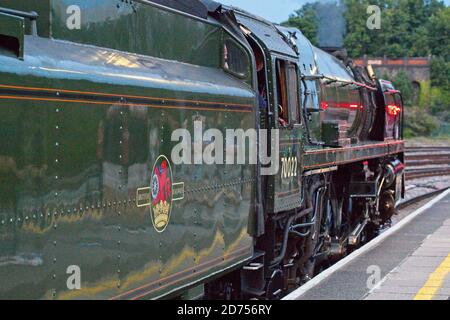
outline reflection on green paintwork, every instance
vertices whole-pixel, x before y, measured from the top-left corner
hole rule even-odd
[[[17,3],[15,9],[45,11],[51,2],[51,19],[42,14],[38,26],[41,36],[50,33],[54,38],[95,45],[91,47],[55,40],[27,37],[24,62],[0,54],[0,137],[0,298],[142,298],[160,296],[204,276],[206,272],[219,271],[252,256],[252,239],[248,233],[248,219],[253,206],[254,166],[246,165],[205,167],[190,165],[173,166],[173,181],[185,183],[185,198],[174,202],[170,223],[164,233],[157,233],[152,225],[149,208],[136,206],[137,188],[149,187],[152,165],[159,155],[171,156],[171,132],[178,128],[192,128],[194,119],[203,119],[205,128],[254,128],[254,94],[248,85],[221,70],[223,29],[213,23],[206,23],[141,4],[135,4],[135,12],[124,2],[118,9],[115,1],[69,1],[87,10],[81,31],[72,33],[64,29],[65,1]],[[82,291],[68,291],[66,268],[77,264],[81,269]],[[105,49],[100,46],[146,55],[141,56]],[[181,61],[185,64],[156,59],[149,56]],[[169,26],[163,33],[155,24]],[[42,26],[46,20],[52,27]]]

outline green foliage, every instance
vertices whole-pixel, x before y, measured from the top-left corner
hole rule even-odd
[[[441,57],[448,63],[450,59],[450,7],[446,7],[436,12],[433,12],[429,21],[428,26],[428,38],[429,36],[428,44],[433,55]]]
[[[401,91],[404,103],[407,107],[413,105],[413,87],[406,73],[402,71],[397,74],[395,78],[391,80],[394,85],[396,89]]]
[[[286,22],[282,23],[283,26],[288,26],[297,28],[310,40],[313,45],[317,45],[318,22],[318,18],[312,4],[305,4],[302,8],[298,10],[293,14],[291,14],[289,18]]]
[[[431,82],[432,86],[431,91],[430,111],[437,116],[444,123],[450,123],[450,62],[443,57],[433,57],[431,65]]]
[[[392,57],[415,56],[425,56],[429,54],[439,54],[443,52],[443,42],[448,44],[450,21],[449,10],[441,1],[435,0],[374,0],[370,1],[364,0],[343,0],[348,9],[345,16],[347,23],[347,35],[345,41],[345,45],[353,57],[358,57],[365,54],[375,56],[381,56],[386,55]],[[381,29],[370,30],[365,26],[368,15],[366,11],[368,5],[378,5],[381,9]],[[442,49],[432,49],[437,46]]]
[[[450,7],[446,7],[442,1],[435,0],[339,0],[336,5],[347,7],[344,17],[346,21],[346,32],[344,43],[351,57],[359,57],[363,55],[399,57],[408,56],[425,56],[431,54],[442,57],[448,61],[450,53]],[[290,17],[283,25],[298,27],[315,45],[317,41],[318,21],[318,8],[320,8],[320,1],[306,4],[294,13]],[[377,5],[381,10],[381,29],[369,30],[366,25],[368,17],[367,9],[369,5]]]
[[[428,136],[439,127],[439,120],[435,116],[431,115],[425,110],[421,108],[417,107],[411,107],[409,108],[405,108],[405,124],[404,133],[407,138],[411,137],[422,136]]]
[[[420,84],[420,94],[417,102],[419,107],[420,106],[422,108],[428,108],[430,103],[431,95],[430,97],[431,92],[430,81],[422,81],[418,84]]]
[[[450,61],[446,61],[444,57],[433,57],[432,61],[431,62],[431,75],[432,85],[440,87],[445,88],[448,90],[450,89]]]
[[[397,88],[402,91],[406,107],[406,133],[414,136],[430,134],[439,124],[438,118],[443,123],[450,122],[450,7],[446,6],[442,0],[338,0],[340,5],[344,5],[347,9],[344,15],[346,22],[346,33],[344,39],[344,45],[348,52],[350,57],[373,56],[385,56],[397,58],[402,57],[433,56],[431,66],[431,88],[429,83],[421,83],[420,96],[415,101],[413,87],[405,73],[400,72],[392,81]],[[299,28],[303,33],[315,43],[318,27],[317,2],[305,5],[294,13],[285,24]],[[381,10],[381,29],[370,30],[366,24],[369,16],[367,9],[369,5],[377,5]]]
[[[433,87],[431,90],[431,96],[430,109],[431,113],[437,116],[442,122],[446,123],[450,123],[450,94],[448,90],[444,90],[439,87]]]

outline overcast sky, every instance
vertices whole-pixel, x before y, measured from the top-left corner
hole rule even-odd
[[[236,6],[269,20],[277,23],[282,22],[288,19],[289,15],[301,7],[304,3],[313,1],[307,0],[219,0],[217,1],[226,4]],[[445,0],[445,2],[448,6],[450,4],[450,0]]]

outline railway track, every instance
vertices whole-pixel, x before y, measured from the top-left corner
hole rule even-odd
[[[405,157],[406,167],[407,167],[405,175],[407,180],[429,177],[450,175],[450,147],[445,146],[443,147],[414,147],[406,148]]]
[[[397,206],[398,210],[401,210],[406,208],[414,204],[424,200],[435,196],[445,191],[450,188],[450,187],[440,189],[431,191],[427,193],[419,195],[410,199],[404,201]]]

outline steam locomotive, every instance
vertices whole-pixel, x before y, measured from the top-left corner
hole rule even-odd
[[[353,66],[350,59],[312,46],[299,30],[274,24],[240,9],[205,0],[0,0],[0,299],[153,299],[157,298],[274,299],[311,279],[319,271],[377,235],[389,222],[404,191],[404,143],[402,139],[403,106],[400,92],[389,82],[376,77],[372,70]],[[173,132],[180,129],[193,133],[197,124],[225,135],[228,130],[278,132],[265,138],[270,148],[276,144],[277,173],[264,175],[265,163],[175,163],[172,158],[174,146]],[[184,143],[184,149],[196,154],[190,142]],[[258,146],[252,145],[245,150],[246,156]],[[236,138],[231,147],[238,149]]]

